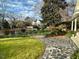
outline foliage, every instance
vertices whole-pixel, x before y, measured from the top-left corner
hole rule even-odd
[[[51,33],[46,35],[46,37],[58,36],[65,35],[66,33],[66,32],[58,29],[54,29],[54,31],[53,29]]]
[[[2,24],[4,31],[5,35],[8,35],[9,34],[9,30],[7,30],[11,28],[10,27],[9,23],[5,20],[4,21],[3,19]]]
[[[9,38],[20,37],[29,37],[31,35],[26,35],[29,33],[23,33],[21,32],[17,34],[12,35],[14,34],[8,35],[0,35],[0,38]]]
[[[41,30],[37,31],[32,31],[36,33],[33,34],[40,35],[45,35],[50,33],[50,31],[48,30]]]
[[[37,32],[37,34],[44,35],[49,34],[51,32],[48,30],[41,30]]]
[[[25,33],[26,31],[25,27],[24,29],[23,27],[21,30],[22,33]]]
[[[9,29],[10,27],[9,23],[5,20],[3,20],[2,23],[3,28],[5,29]]]
[[[43,19],[45,19],[41,22],[47,23],[51,24],[53,22],[55,25],[55,23],[59,23],[61,20],[61,15],[59,14],[59,10],[60,8],[65,9],[66,5],[67,7],[67,2],[66,4],[65,0],[44,0],[45,4],[44,2],[44,5],[41,10],[42,16]],[[50,22],[51,22],[51,23],[50,23]]]
[[[34,19],[30,17],[27,17],[25,18],[26,26],[28,26],[32,25],[32,22]]]
[[[35,59],[39,58],[40,54],[41,56],[44,50],[44,44],[38,40],[35,39],[31,37],[23,37],[25,38],[20,37],[18,38],[4,38],[0,39],[0,59]]]
[[[73,33],[75,36],[76,34],[76,32],[72,31],[68,31],[66,35],[67,37],[71,37]]]
[[[71,59],[79,59],[79,49],[75,51],[73,55],[72,53]]]

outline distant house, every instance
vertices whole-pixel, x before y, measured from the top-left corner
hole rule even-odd
[[[35,20],[37,21],[33,21],[32,24],[33,28],[39,29],[38,30],[42,28],[42,22],[41,24],[40,20]]]
[[[73,19],[71,29],[73,31],[77,31],[78,26],[78,22],[79,18],[78,20],[79,16],[79,0],[77,0],[77,1],[74,13],[72,19]]]
[[[38,26],[42,25],[41,24],[40,20],[35,20],[37,21],[33,21],[32,23],[33,27],[34,25]]]
[[[36,20],[36,19],[31,17],[27,17],[26,16],[25,21],[28,26],[27,25],[27,29],[35,29],[35,27],[38,28],[39,27],[40,29],[41,24],[40,20]]]

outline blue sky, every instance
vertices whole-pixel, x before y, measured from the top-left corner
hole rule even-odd
[[[39,19],[41,19],[41,8],[43,4],[43,1],[41,0],[4,0],[4,3],[6,12],[16,14],[17,15],[21,15],[23,18],[28,16],[33,17]],[[0,11],[2,11],[2,5],[1,0],[0,1]]]
[[[74,3],[75,5],[76,1],[77,0],[64,0],[68,3]]]
[[[74,13],[75,7],[71,5],[69,6],[68,6],[67,10],[68,8],[68,15],[72,17],[73,13]],[[65,0],[67,3],[76,5],[77,0]]]
[[[6,13],[13,13],[11,14],[22,16],[21,18],[24,18],[28,16],[33,17],[37,19],[41,19],[41,8],[43,5],[43,0],[4,0],[4,2],[5,8],[4,8],[6,11]],[[66,0],[66,2],[71,3],[76,2],[76,0]],[[4,11],[2,9],[2,5],[1,0],[0,1],[0,12]],[[72,8],[68,11],[71,13],[72,12],[70,12]]]

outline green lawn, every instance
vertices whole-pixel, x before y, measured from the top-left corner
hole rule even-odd
[[[34,39],[35,38],[23,37],[25,38],[21,37],[23,38],[19,37],[21,38],[6,38],[2,39],[4,38],[0,39],[0,59],[38,59],[38,57],[42,55],[44,50],[44,44],[38,40]]]

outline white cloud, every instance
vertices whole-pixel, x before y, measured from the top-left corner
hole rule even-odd
[[[27,2],[28,4],[32,4],[33,5],[38,3],[36,2],[35,2],[32,0],[28,0]]]
[[[43,4],[43,1],[42,0],[24,0],[24,1],[23,0],[17,0],[17,1],[16,0],[7,0],[7,2],[6,2],[6,10],[7,10],[7,14],[8,12],[12,12],[16,14],[21,15],[21,16],[26,17],[26,16],[31,16],[31,17],[40,18],[41,15],[40,15],[41,11],[40,10]],[[24,1],[26,1],[25,3]],[[23,2],[22,1],[23,1]]]

